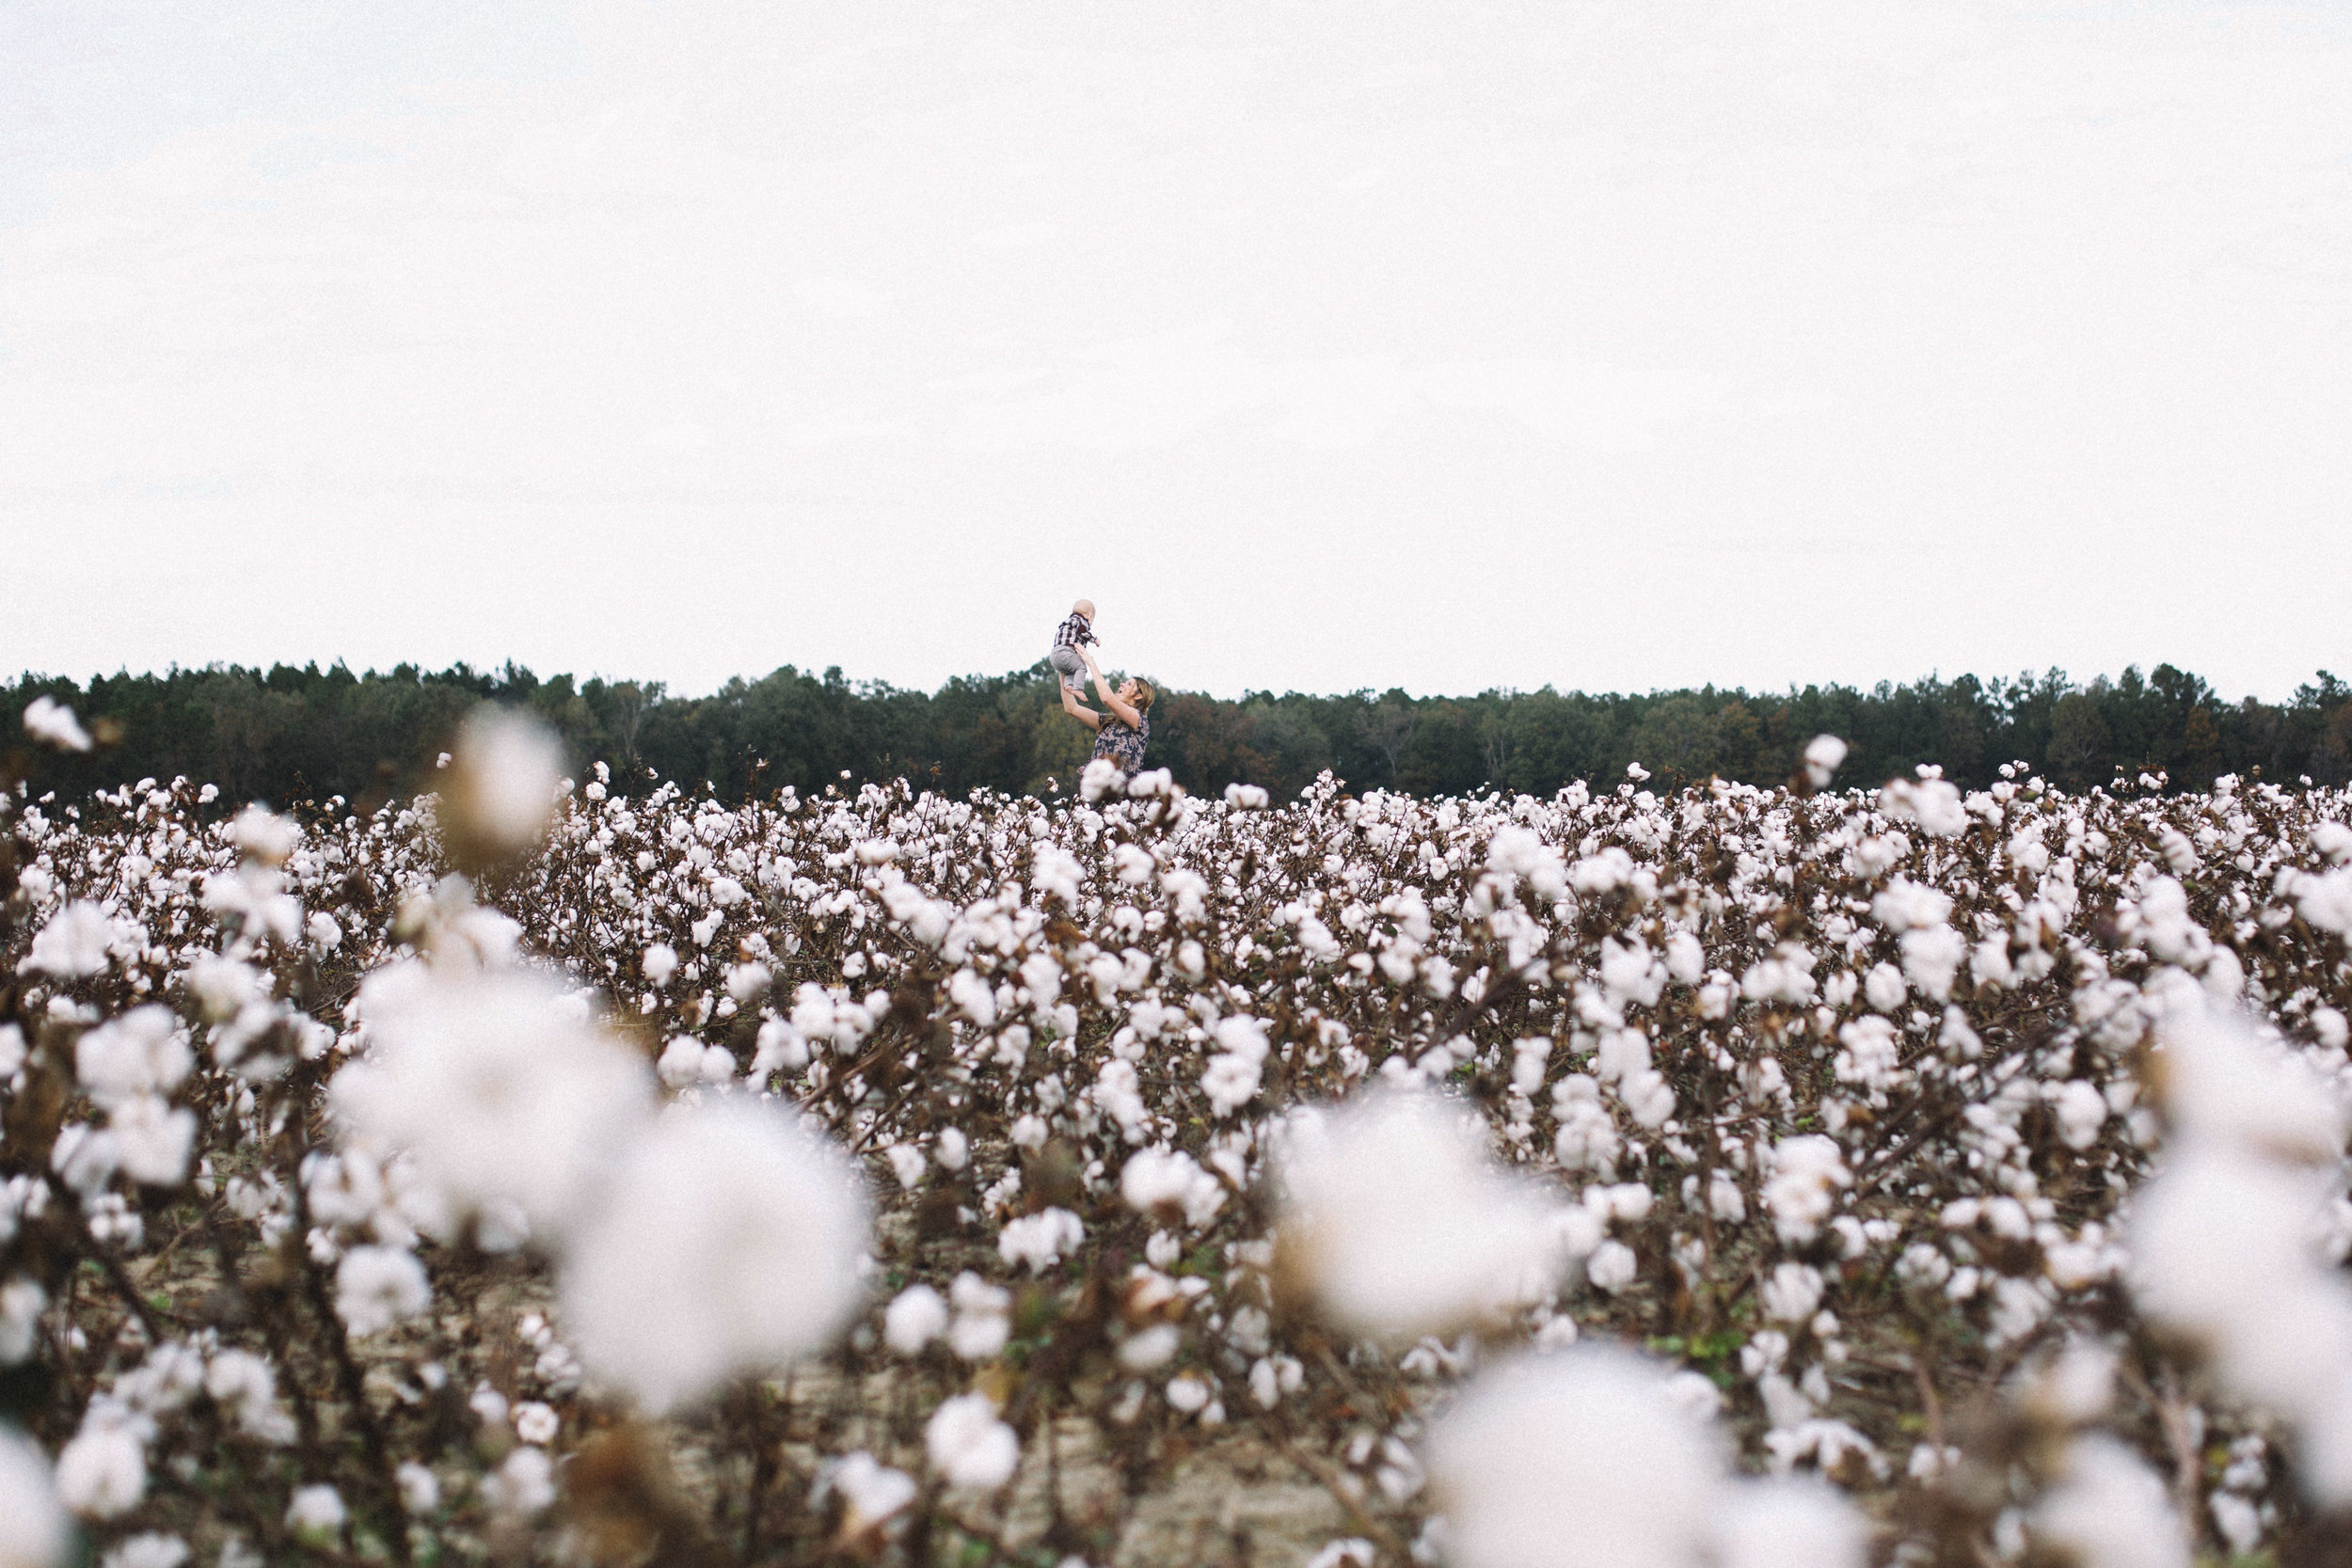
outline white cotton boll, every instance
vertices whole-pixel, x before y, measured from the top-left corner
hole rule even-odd
[[[559,1433],[561,1427],[560,1418],[552,1407],[542,1402],[532,1401],[516,1405],[512,1412],[512,1423],[518,1438],[525,1443],[544,1446],[551,1443]]]
[[[197,1131],[197,1119],[192,1110],[172,1107],[158,1096],[150,1095],[118,1104],[110,1114],[107,1132],[119,1167],[135,1180],[150,1186],[172,1187],[185,1180]]]
[[[1595,1289],[1610,1293],[1622,1290],[1632,1283],[1638,1273],[1638,1257],[1630,1248],[1613,1239],[1599,1242],[1586,1261],[1586,1278]]]
[[[947,990],[948,998],[971,1022],[982,1029],[993,1027],[997,1018],[997,1005],[988,983],[970,969],[959,969],[949,979]]]
[[[135,1098],[177,1088],[194,1066],[193,1053],[174,1014],[162,1006],[148,1003],[83,1034],[75,1045],[76,1076],[85,1091],[100,1105],[110,1107]]]
[[[1223,1184],[1183,1151],[1145,1149],[1130,1157],[1122,1170],[1120,1183],[1121,1198],[1137,1211],[1197,1227],[1207,1224],[1220,1210],[1227,1195]]]
[[[2236,1015],[2217,1008],[2200,1007],[2168,1016],[2158,1025],[2159,1054],[2155,1073],[2167,1112],[2184,1134],[2226,1141],[2298,1162],[2326,1164],[2343,1157],[2348,1112],[2342,1090],[2298,1057],[2255,1036]]]
[[[1117,1354],[1120,1365],[1131,1372],[1152,1372],[1171,1361],[1181,1347],[1183,1334],[1174,1324],[1160,1323],[1142,1330],[1120,1340]]]
[[[1900,971],[1891,964],[1881,962],[1868,971],[1864,985],[1865,997],[1870,1006],[1881,1013],[1893,1013],[1904,1006],[1909,994],[1908,986]]]
[[[545,832],[562,785],[563,753],[560,740],[542,724],[525,715],[486,705],[477,707],[462,726],[453,752],[452,775],[444,794],[444,814],[449,825],[484,852],[501,857],[524,854],[536,847]]]
[[[1333,1320],[1357,1333],[1417,1338],[1540,1298],[1555,1284],[1566,1262],[1551,1203],[1530,1183],[1507,1176],[1491,1164],[1481,1131],[1452,1104],[1416,1093],[1385,1093],[1336,1112],[1293,1120],[1279,1148],[1280,1238]]]
[[[552,983],[526,973],[442,971],[413,960],[379,970],[361,986],[358,1004],[371,1041],[368,1055],[340,1070],[329,1084],[329,1104],[341,1119],[382,1147],[410,1153],[421,1182],[459,1212],[510,1205],[536,1227],[559,1228],[581,1207],[619,1148],[651,1110],[651,1076],[643,1058],[605,1031],[581,1020]]]
[[[951,1397],[938,1407],[926,1425],[926,1450],[931,1466],[952,1489],[992,1493],[1009,1481],[1018,1466],[1020,1454],[1017,1433],[998,1418],[995,1405],[982,1393]]]
[[[658,990],[665,986],[677,968],[679,959],[675,949],[666,942],[654,942],[645,948],[641,957],[641,972],[648,984]]]
[[[1032,1151],[1042,1148],[1049,1135],[1050,1127],[1043,1117],[1030,1114],[1014,1118],[1009,1129],[1009,1138],[1014,1147]]]
[[[1922,992],[1939,1002],[1948,1001],[1960,968],[1967,954],[1966,939],[1958,930],[1943,926],[1906,931],[1899,940],[1904,972]]]
[[[1228,784],[1224,793],[1224,798],[1228,805],[1238,811],[1260,811],[1267,808],[1270,799],[1268,792],[1261,786],[1239,784]]]
[[[1770,1172],[1762,1187],[1763,1200],[1782,1241],[1794,1245],[1812,1241],[1834,1210],[1836,1188],[1851,1185],[1851,1179],[1836,1141],[1820,1134],[1805,1134],[1785,1140],[1770,1148],[1765,1162]]]
[[[69,1522],[56,1494],[49,1465],[40,1449],[7,1427],[0,1427],[0,1568],[55,1568],[64,1560],[69,1539]]]
[[[928,1169],[928,1159],[920,1148],[911,1145],[899,1144],[891,1147],[884,1152],[901,1190],[911,1191],[920,1184]]]
[[[552,1459],[543,1449],[525,1446],[515,1449],[495,1471],[482,1481],[481,1489],[484,1500],[495,1514],[518,1519],[534,1517],[555,1503],[557,1496]]]
[[[2103,1419],[2112,1404],[2118,1354],[2111,1347],[2090,1340],[2074,1339],[2034,1373],[2027,1385],[2024,1403],[2041,1420],[2059,1425],[2081,1426]]]
[[[1889,932],[1902,932],[1944,926],[1950,913],[1953,902],[1948,895],[1899,877],[1873,897],[1871,907],[1872,917]]]
[[[1813,1477],[1793,1475],[1740,1481],[1730,1487],[1714,1523],[1716,1568],[1862,1568],[1868,1559],[1869,1524],[1849,1499],[1827,1482]]]
[[[337,1267],[336,1310],[354,1336],[362,1338],[381,1331],[423,1311],[430,1304],[430,1291],[423,1266],[411,1253],[396,1247],[358,1246],[345,1253]]]
[[[441,1496],[438,1480],[429,1467],[414,1462],[404,1462],[397,1467],[396,1480],[404,1511],[414,1516],[428,1516],[438,1509]]]
[[[23,1067],[27,1055],[27,1046],[21,1027],[14,1023],[0,1023],[0,1080],[11,1077]]]
[[[143,1499],[148,1482],[144,1448],[136,1433],[119,1419],[86,1420],[77,1434],[66,1444],[57,1456],[55,1481],[57,1497],[73,1512],[88,1518],[111,1518],[128,1512]]]
[[[2090,1148],[2098,1138],[2109,1113],[2109,1105],[2098,1086],[2081,1080],[2073,1080],[2064,1085],[2052,1102],[2062,1139],[2070,1148],[2080,1150]]]
[[[2009,953],[2009,942],[2006,935],[1997,932],[1985,938],[1971,950],[1971,972],[1978,984],[1998,989],[2015,984],[2016,971]]]
[[[1808,783],[1817,790],[1826,788],[1835,773],[1849,754],[1849,746],[1842,738],[1823,733],[1808,742],[1803,752],[1803,763]]]
[[[772,972],[768,964],[753,961],[730,966],[725,973],[724,989],[729,998],[740,1005],[747,1005],[768,990],[772,981]]]
[[[1674,980],[1685,985],[1695,985],[1703,975],[1705,965],[1704,949],[1697,937],[1687,931],[1676,931],[1667,938],[1664,947],[1665,967]]]
[[[820,1467],[818,1486],[812,1495],[812,1501],[821,1503],[824,1492],[837,1492],[844,1499],[845,1511],[841,1534],[852,1540],[897,1515],[914,1500],[920,1490],[917,1482],[903,1471],[879,1464],[868,1452],[857,1449],[829,1467]]]
[[[0,1286],[0,1366],[19,1365],[29,1358],[39,1339],[39,1318],[48,1306],[48,1294],[37,1281],[20,1276]]]
[[[859,1265],[869,1241],[866,1197],[849,1161],[808,1123],[772,1102],[740,1101],[673,1109],[624,1148],[604,1202],[574,1229],[559,1279],[559,1297],[574,1346],[592,1372],[630,1391],[651,1412],[666,1411],[735,1375],[787,1363],[828,1343],[855,1309],[862,1291]]]
[[[949,1316],[946,1303],[937,1291],[928,1285],[916,1284],[900,1292],[888,1306],[884,1314],[884,1342],[902,1354],[916,1354],[947,1330]]]
[[[968,1161],[968,1141],[962,1131],[949,1127],[939,1133],[935,1145],[935,1156],[942,1168],[951,1171],[959,1171],[964,1168]]]
[[[112,922],[101,907],[86,900],[66,904],[37,932],[22,964],[24,971],[67,978],[87,977],[106,970],[114,933]]]
[[[732,1079],[736,1064],[732,1053],[721,1046],[707,1045],[692,1037],[681,1036],[673,1037],[656,1063],[656,1074],[666,1086],[678,1090],[701,1084],[725,1083]]]
[[[959,1274],[951,1283],[949,1297],[955,1315],[948,1331],[949,1347],[960,1359],[977,1362],[996,1355],[1009,1341],[1010,1329],[1010,1291],[989,1284],[968,1271]]]
[[[154,1532],[145,1532],[126,1539],[108,1552],[101,1560],[100,1568],[182,1568],[190,1556],[190,1547],[180,1536]],[[0,1564],[13,1565],[4,1553],[0,1553]]]
[[[1956,786],[1936,777],[1915,781],[1894,780],[1883,788],[1880,797],[1881,809],[1892,819],[1916,822],[1921,829],[1935,836],[1952,836],[1967,831],[1967,815],[1961,793]]]
[[[1723,1496],[1724,1457],[1707,1427],[1674,1402],[1663,1369],[1620,1349],[1582,1344],[1555,1354],[1521,1357],[1483,1370],[1431,1431],[1425,1458],[1431,1484],[1453,1529],[1446,1558],[1458,1568],[1689,1568],[1702,1560],[1710,1521]]]
[[[24,731],[35,741],[67,752],[85,752],[91,749],[93,742],[72,709],[45,694],[34,699],[22,713]]]
[[[2069,1448],[2064,1462],[2064,1478],[2032,1511],[2029,1527],[2039,1544],[2069,1556],[2083,1568],[2189,1568],[2190,1544],[2161,1478],[2135,1452],[2104,1433],[2078,1439]]]
[[[1805,1323],[1815,1315],[1822,1297],[1824,1283],[1821,1274],[1811,1266],[1792,1261],[1780,1262],[1759,1290],[1759,1300],[1768,1320],[1791,1324]]]
[[[1050,1207],[1009,1222],[1000,1232],[998,1245],[1000,1256],[1008,1265],[1025,1265],[1032,1274],[1041,1274],[1084,1243],[1084,1226],[1075,1214],[1065,1209]]]

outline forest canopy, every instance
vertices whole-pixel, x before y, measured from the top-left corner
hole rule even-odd
[[[1547,796],[1573,780],[1611,781],[1636,765],[1668,785],[1716,776],[1766,785],[1788,779],[1807,740],[1831,732],[1852,747],[1842,780],[1868,784],[1932,763],[1960,784],[1981,787],[2012,761],[2072,791],[2159,770],[2173,788],[2201,788],[2221,773],[2339,784],[2352,778],[2352,689],[2324,671],[2283,704],[2222,701],[2203,679],[2165,665],[2076,685],[2062,673],[1757,692],[1711,687],[1633,694],[1493,690],[1470,697],[1412,697],[1400,690],[1326,696],[1249,692],[1237,701],[1161,687],[1146,761],[1195,793],[1245,782],[1289,797],[1327,768],[1352,788],[1457,794],[1493,787]],[[624,791],[672,779],[726,799],[898,776],[954,795],[978,787],[1043,795],[1072,789],[1088,755],[1088,734],[1064,717],[1045,665],[1002,675],[955,678],[930,693],[788,667],[699,696],[674,695],[660,683],[534,675],[529,669],[354,672],[342,666],[214,667],[74,680],[25,674],[8,693],[15,712],[42,694],[73,706],[100,742],[86,754],[29,753],[20,759],[34,792],[72,797],[149,777],[216,783],[227,800],[377,802],[425,786],[460,718],[484,699],[531,710],[557,730],[576,768],[605,762]]]

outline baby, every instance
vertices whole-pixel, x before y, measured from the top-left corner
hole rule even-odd
[[[1081,645],[1097,642],[1090,626],[1096,610],[1090,600],[1081,599],[1074,603],[1073,612],[1057,627],[1049,658],[1050,666],[1062,676],[1062,684],[1072,689],[1084,690],[1088,666],[1079,650]]]

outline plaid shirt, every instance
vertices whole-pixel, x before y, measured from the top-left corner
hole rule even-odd
[[[1075,646],[1097,642],[1086,617],[1073,612],[1057,626],[1054,643],[1054,647]]]

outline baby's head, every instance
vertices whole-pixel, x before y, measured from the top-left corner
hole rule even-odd
[[[1083,598],[1076,601],[1073,607],[1073,612],[1087,620],[1090,624],[1096,613],[1095,607],[1091,601]]]

